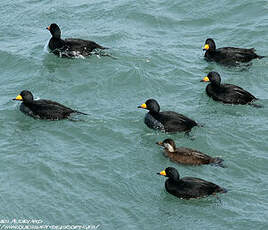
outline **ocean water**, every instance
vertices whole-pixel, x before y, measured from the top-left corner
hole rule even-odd
[[[267,58],[252,61],[252,65],[232,68],[206,62],[201,48],[208,36],[215,39],[217,47],[232,46],[249,48],[254,47],[259,55],[268,55],[267,41],[268,31],[268,1],[228,0],[219,1],[168,1],[91,0],[64,1],[8,0],[1,3],[0,12],[1,23],[0,54],[1,77],[0,106],[1,110],[0,147],[0,220],[1,230],[18,223],[23,230],[30,224],[51,226],[84,225],[91,229],[251,229],[268,229],[268,157],[267,153],[268,119],[268,79]],[[61,28],[63,37],[87,38],[111,49],[107,51],[117,58],[91,56],[85,59],[61,59],[43,50],[51,36],[45,28],[55,21]],[[182,176],[193,176],[208,180],[228,189],[228,193],[202,199],[182,200],[167,193],[164,187],[165,178],[155,175],[168,166],[175,167]],[[162,110],[177,111],[201,123],[204,127],[194,128],[189,137],[182,134],[165,134],[147,128],[143,122],[145,111],[136,108],[150,98],[157,98]],[[11,100],[25,89],[31,90],[36,98],[50,99],[89,114],[88,116],[77,116],[75,120],[51,121],[35,120],[19,112],[19,103]],[[260,109],[249,106],[231,106],[218,103],[208,98],[205,92],[206,84],[199,81],[211,70],[221,73],[222,81],[241,86],[256,96],[264,107]],[[162,151],[155,143],[169,137],[174,139],[178,145],[197,149],[210,155],[224,157],[227,168],[208,166],[195,167],[178,165],[163,156]]]

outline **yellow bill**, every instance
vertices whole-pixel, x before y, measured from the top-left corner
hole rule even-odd
[[[206,77],[208,76],[204,77],[202,81],[205,82],[209,82],[210,81],[208,77]]]
[[[15,99],[15,100],[22,101],[23,99],[21,95],[18,95]]]
[[[209,50],[209,48],[210,48],[208,44],[204,44],[206,45],[203,47],[203,50]]]
[[[158,141],[160,142],[156,142],[156,144],[161,145],[162,147],[163,143],[164,142]]]
[[[142,105],[137,108],[140,108],[147,109],[147,105],[145,103],[143,104]]]

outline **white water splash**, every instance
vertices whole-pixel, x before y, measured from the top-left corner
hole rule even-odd
[[[43,49],[45,53],[50,53],[50,50],[48,46],[49,42],[49,40],[48,40]]]

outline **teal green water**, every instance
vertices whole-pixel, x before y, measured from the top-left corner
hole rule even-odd
[[[218,46],[255,47],[259,55],[267,55],[268,2],[247,0],[201,1],[96,1],[60,1],[8,0],[1,3],[0,13],[1,23],[0,56],[1,73],[0,82],[1,86],[0,171],[0,219],[41,219],[46,225],[99,225],[98,229],[268,229],[267,135],[268,81],[267,59],[254,60],[249,67],[228,68],[204,61],[201,47],[206,39],[213,36]],[[112,48],[108,51],[119,59],[92,56],[86,59],[61,59],[45,52],[44,47],[51,35],[45,28],[54,22],[60,25],[63,37],[75,37],[93,40],[104,46]],[[193,200],[180,200],[167,193],[164,188],[165,179],[155,174],[168,166],[176,167],[182,176],[195,176],[214,182],[228,189],[228,193],[215,197]],[[184,114],[205,125],[201,128],[194,128],[189,138],[183,134],[163,134],[147,128],[143,122],[145,111],[136,108],[148,98],[154,98],[158,100],[163,110],[173,110]],[[32,91],[36,98],[50,99],[87,113],[90,116],[79,116],[76,121],[39,121],[26,116],[19,111],[19,103],[10,100],[24,89]],[[230,106],[215,102],[207,97],[205,90],[206,84],[199,81],[211,70],[219,71],[223,81],[241,86],[259,98],[264,108],[258,109],[248,106]],[[178,165],[165,158],[155,142],[167,137],[173,138],[178,145],[197,149],[213,156],[221,156],[229,168],[222,168],[209,166],[193,167]]]

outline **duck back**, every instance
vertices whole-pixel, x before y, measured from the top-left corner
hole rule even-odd
[[[232,104],[247,104],[257,99],[256,97],[242,88],[241,87],[230,84],[224,84],[220,86],[222,87],[213,87],[213,85],[211,84],[209,84],[206,89],[207,95],[211,97],[215,100],[218,101],[222,101],[223,103]]]
[[[208,196],[213,194],[226,192],[226,190],[215,184],[211,182],[206,181],[202,179],[190,177],[184,177],[178,181],[174,181],[170,179],[166,180],[165,185],[166,190],[170,193],[180,198],[186,199],[195,198],[199,198]]]
[[[222,47],[224,48],[219,48],[214,51],[206,51],[205,56],[208,60],[215,61],[224,64],[236,64],[239,62],[248,62],[252,60],[253,59],[259,58],[263,58],[263,56],[260,56],[255,53],[255,49],[254,48],[248,49],[243,48],[227,47]]]
[[[169,152],[168,150],[165,150],[166,154],[172,161],[182,164],[192,165],[196,165],[209,164],[214,162],[213,158],[199,151],[195,150],[189,148],[179,147],[173,152]]]
[[[53,101],[47,100],[34,100],[33,103],[25,105],[23,106],[28,108],[24,108],[25,113],[35,118],[43,119],[56,120],[67,118],[71,113],[75,112],[77,112],[59,103]]]
[[[184,132],[189,131],[195,126],[197,126],[197,123],[193,120],[181,114],[171,111],[163,111],[165,112],[160,112],[158,118],[155,118],[158,120],[164,125],[165,129],[165,131],[170,132]]]

